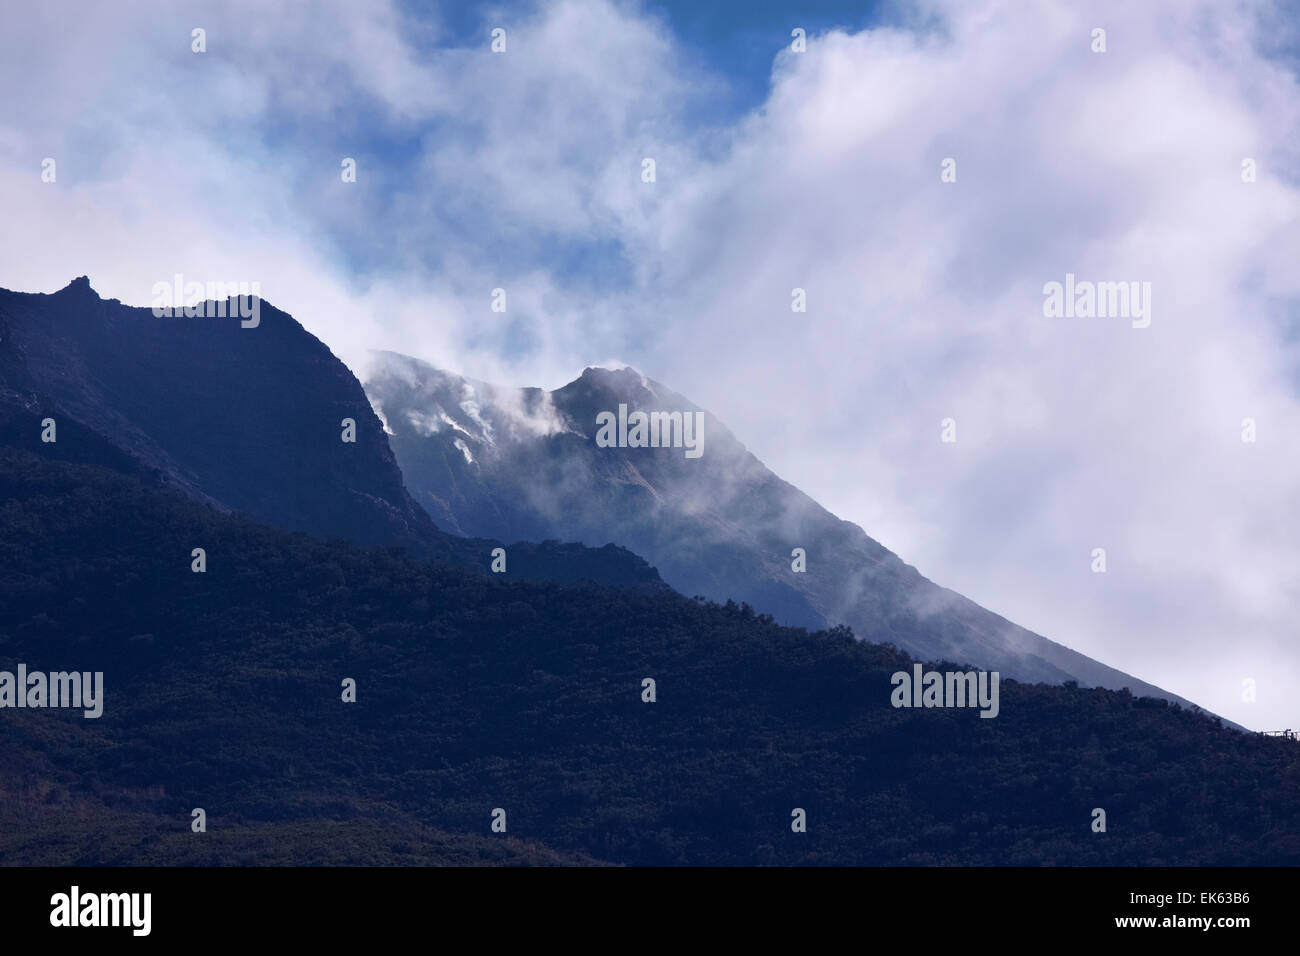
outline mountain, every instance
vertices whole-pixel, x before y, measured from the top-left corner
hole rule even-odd
[[[100,298],[82,276],[55,294],[29,294],[0,290],[0,443],[59,458],[104,465],[176,490],[225,511],[240,512],[286,529],[346,538],[363,544],[406,547],[418,554],[487,569],[496,541],[462,539],[442,532],[410,498],[382,428],[354,374],[290,315],[262,300],[256,324],[245,328],[230,299],[221,303],[220,317],[156,317],[151,310]],[[615,547],[594,551],[553,542],[521,544],[508,548],[508,574],[568,581],[586,578],[630,586],[664,588],[657,574],[637,556]],[[55,442],[42,442],[42,420],[55,420]],[[344,441],[344,419],[355,422],[354,441]]]
[[[383,419],[408,489],[438,524],[462,534],[617,543],[647,558],[670,586],[685,594],[743,601],[789,625],[816,628],[843,623],[865,640],[890,643],[921,660],[952,659],[1022,680],[1120,689],[1193,706],[1183,699],[1018,626],[926,578],[850,522],[838,518],[766,468],[712,414],[632,369],[587,368],[577,380],[555,391],[503,388],[457,376],[410,357],[376,352],[364,388]],[[703,414],[704,443],[699,457],[688,457],[683,447],[597,447],[597,416],[620,408]],[[805,549],[806,572],[792,571],[793,549]]]
[[[837,632],[786,629],[744,607],[703,603],[672,593],[507,580],[403,553],[275,530],[99,466],[50,461],[0,448],[0,669],[102,671],[103,715],[86,720],[78,710],[0,707],[0,864],[391,863],[1282,865],[1300,864],[1300,748],[1293,741],[1230,732],[1209,716],[1123,692],[1003,681],[995,720],[964,707],[894,708],[891,674],[913,668],[905,654]],[[206,573],[189,570],[195,541],[209,549]],[[207,833],[191,833],[192,809],[206,811]],[[506,810],[507,833],[491,832],[493,808]],[[356,680],[356,702],[341,699],[344,678]],[[1107,813],[1106,833],[1091,829],[1098,806]],[[806,812],[806,833],[791,829],[796,807]],[[647,676],[657,683],[654,703],[642,699]]]

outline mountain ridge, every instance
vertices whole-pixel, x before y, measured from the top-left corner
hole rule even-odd
[[[469,379],[396,352],[375,352],[364,385],[373,405],[383,411],[390,440],[412,495],[437,521],[468,533],[618,542],[655,564],[665,581],[683,593],[747,602],[785,624],[813,629],[845,623],[862,639],[895,645],[921,659],[952,659],[1022,680],[1121,688],[1194,707],[1190,701],[1028,630],[925,577],[854,524],[836,516],[767,468],[711,413],[632,368],[587,367],[574,381],[553,390],[505,388]],[[620,406],[704,414],[704,455],[693,461],[674,448],[596,448],[596,415]],[[792,550],[805,548],[807,572],[791,572]]]
[[[655,589],[665,587],[652,567],[623,548],[587,553],[569,544],[465,539],[444,533],[410,497],[382,427],[354,373],[288,313],[261,299],[257,326],[244,328],[234,309],[221,309],[221,317],[156,317],[151,310],[100,298],[84,275],[53,294],[0,291],[0,442],[55,458],[102,464],[174,489],[221,510],[244,513],[283,528],[320,535],[338,535],[365,545],[405,547],[420,555],[488,569],[494,547],[507,546],[507,573],[571,581],[589,575],[602,582]],[[55,420],[55,442],[41,441],[42,419]],[[344,420],[355,422],[352,442],[344,441]]]

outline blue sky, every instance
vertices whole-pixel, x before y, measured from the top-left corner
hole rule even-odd
[[[776,50],[786,45],[795,26],[809,33],[822,33],[834,28],[844,28],[854,32],[870,26],[899,21],[909,12],[906,7],[867,0],[812,0],[795,4],[766,0],[707,3],[683,1],[647,3],[641,9],[669,25],[676,40],[705,63],[711,71],[726,79],[726,91],[699,117],[703,120],[724,120],[761,106],[768,92],[772,59]],[[405,2],[401,7],[413,17],[442,24],[448,46],[472,43],[494,24],[509,20],[511,5],[498,3],[468,3],[452,5],[423,2]]]
[[[0,209],[0,286],[48,292],[85,273],[102,295],[148,306],[152,284],[181,272],[198,280],[255,281],[363,377],[369,348],[390,349],[499,385],[559,387],[591,363],[626,361],[713,412],[769,467],[939,581],[1025,626],[1251,726],[1294,726],[1300,608],[1300,404],[1295,319],[1300,298],[1300,101],[1294,4],[1189,0],[1021,3],[1016,0],[892,0],[887,4],[645,4],[591,0],[485,5],[224,0],[183,5],[138,1],[7,7],[0,37]],[[1070,274],[1095,281],[1151,283],[1152,324],[1045,317],[1043,287]],[[490,52],[488,29],[507,29],[507,53]],[[1090,572],[1093,548],[1107,548],[1107,574]],[[957,420],[958,442],[939,442],[943,419]],[[808,312],[791,313],[792,289],[806,290]],[[789,49],[794,26],[808,31],[807,51]],[[508,290],[507,312],[490,311],[494,288]],[[191,51],[193,28],[207,30],[207,52]],[[1258,701],[1241,700],[1242,680],[1258,681]],[[357,160],[357,182],[342,182],[340,164]],[[1244,419],[1258,423],[1258,441],[1241,441]],[[44,159],[57,160],[57,181],[41,181]],[[656,160],[656,182],[641,181],[643,159]],[[944,160],[956,161],[956,181],[940,179]]]
[[[716,102],[718,118],[734,118],[737,114],[760,107],[768,95],[772,60],[776,50],[790,43],[791,32],[796,26],[815,36],[838,27],[853,32],[892,21],[885,5],[872,2],[813,2],[794,4],[764,0],[750,4],[721,3],[707,4],[688,2],[652,4],[648,9],[664,17],[682,43],[699,54],[712,70],[729,79],[729,95]]]

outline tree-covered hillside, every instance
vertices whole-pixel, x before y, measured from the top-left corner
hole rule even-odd
[[[1200,714],[1119,692],[1003,682],[999,717],[981,720],[975,709],[893,709],[889,676],[912,662],[890,647],[857,642],[847,633],[785,629],[744,607],[713,605],[675,595],[532,583],[264,527],[112,472],[0,450],[0,669],[104,671],[104,716],[85,720],[79,711],[0,708],[0,863],[597,862],[636,864],[1034,864],[1268,864],[1300,862],[1300,745],[1237,733]],[[508,833],[490,832],[493,808],[506,809]],[[191,810],[206,810],[207,833],[191,833]],[[207,572],[191,572],[192,549],[206,549]],[[807,833],[791,832],[793,809],[806,810]],[[1106,810],[1107,832],[1092,832],[1093,808]],[[657,701],[642,702],[642,679],[655,679]],[[341,700],[343,679],[356,680],[356,703]]]

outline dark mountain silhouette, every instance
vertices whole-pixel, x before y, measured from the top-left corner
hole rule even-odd
[[[745,606],[700,603],[673,593],[511,581],[403,553],[271,529],[98,466],[49,461],[11,448],[0,453],[0,668],[103,670],[104,714],[93,721],[66,710],[0,708],[0,864],[260,863],[1033,864],[1300,864],[1300,744],[1230,731],[1209,716],[1124,692],[1004,681],[995,720],[964,708],[894,709],[890,674],[912,667],[906,655],[848,634],[785,628]],[[207,549],[207,573],[190,572],[190,549]],[[492,809],[506,810],[508,833],[490,832]],[[206,810],[207,833],[191,833],[191,810]],[[356,680],[356,702],[341,701],[342,679]],[[794,809],[806,812],[807,832],[791,831]],[[1094,808],[1106,810],[1106,832],[1093,832]],[[656,680],[656,702],[641,699],[646,677]]]
[[[487,569],[495,541],[466,540],[441,532],[407,492],[383,430],[354,375],[324,345],[287,314],[262,301],[257,327],[242,327],[234,306],[223,304],[224,318],[155,317],[151,310],[101,299],[83,276],[53,295],[0,291],[0,442],[57,458],[100,464],[149,480],[225,510],[240,512],[283,528],[321,535],[338,535],[363,544],[407,547],[416,553]],[[508,548],[508,574],[566,581],[588,578],[619,585],[663,588],[656,572],[636,556],[615,547],[593,551],[553,543],[523,543]],[[41,421],[55,420],[57,442],[41,442]],[[355,443],[342,441],[344,418],[355,421]]]
[[[704,450],[699,458],[687,458],[681,448],[599,448],[595,442],[597,414],[626,405],[630,411],[703,411],[687,399],[632,369],[587,368],[579,379],[555,391],[501,388],[464,378],[395,353],[377,353],[365,389],[391,431],[390,441],[411,493],[441,526],[469,535],[574,540],[589,544],[618,543],[647,558],[671,586],[685,594],[747,602],[785,624],[815,628],[844,623],[865,640],[891,643],[919,658],[956,660],[1021,680],[1105,687],[1192,705],[1181,698],[1029,631],[932,582],[850,522],[838,518],[767,469],[715,418],[705,411]],[[792,571],[792,550],[806,550],[806,573]]]

